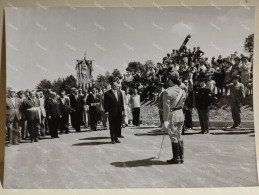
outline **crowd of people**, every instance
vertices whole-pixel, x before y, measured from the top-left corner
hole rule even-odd
[[[97,89],[95,86],[85,90],[74,88],[67,90],[61,90],[57,92],[54,90],[49,89],[45,90],[33,90],[19,91],[17,92],[11,88],[8,88],[6,102],[6,120],[7,140],[9,140],[9,146],[19,144],[20,140],[30,139],[31,143],[39,141],[39,138],[48,135],[53,139],[58,137],[62,134],[69,134],[70,130],[69,126],[71,125],[75,132],[80,132],[83,125],[86,128],[90,128],[91,131],[98,131],[97,127],[98,123],[102,123],[102,129],[107,129],[108,124],[111,130],[111,121],[108,120],[109,116],[108,113],[111,103],[105,103],[105,92],[111,91],[114,84],[116,84],[115,89],[122,93],[123,109],[125,111],[122,117],[120,125],[123,128],[129,124],[129,118],[133,118],[133,126],[139,126],[140,122],[140,97],[136,89],[131,95],[128,89],[125,91],[121,89],[120,81],[116,78],[112,78],[111,84],[102,89]],[[111,107],[110,113],[114,112],[115,107]],[[117,136],[119,137],[123,137],[120,130]],[[113,142],[118,141],[117,137],[112,139]],[[133,117],[129,116],[132,114]]]
[[[183,163],[183,145],[182,134],[186,130],[193,128],[192,121],[192,114],[193,108],[197,108],[201,129],[200,133],[205,134],[209,133],[209,112],[213,105],[217,107],[219,102],[225,98],[231,109],[233,121],[233,125],[228,128],[240,128],[241,123],[240,110],[246,95],[252,95],[253,76],[252,71],[252,56],[248,57],[242,54],[240,56],[236,51],[223,59],[220,54],[217,59],[214,57],[209,61],[200,47],[189,49],[183,44],[179,50],[172,50],[172,53],[163,58],[156,66],[147,66],[138,70],[129,71],[122,77],[110,77],[107,85],[103,88],[97,88],[94,86],[86,90],[74,88],[70,89],[57,91],[49,89],[44,91],[40,90],[29,90],[16,92],[11,88],[7,89],[6,108],[6,129],[8,134],[9,146],[15,144],[19,144],[20,140],[29,138],[31,143],[39,141],[39,137],[49,135],[52,139],[57,138],[63,133],[68,134],[70,131],[69,124],[77,132],[81,132],[81,126],[89,127],[91,131],[97,131],[97,124],[101,122],[104,129],[109,127],[112,145],[121,141],[117,138],[123,138],[121,129],[129,125],[129,119],[132,113],[132,121],[134,126],[140,126],[140,112],[141,102],[150,101],[157,103],[160,118],[161,130],[167,132],[172,142],[173,159],[167,161],[170,163]]]
[[[208,116],[209,108],[215,108],[217,109],[224,106],[230,106],[231,108],[233,118],[240,118],[240,110],[241,104],[247,104],[252,106],[252,98],[253,76],[252,72],[253,68],[252,64],[253,60],[253,56],[248,57],[243,54],[239,54],[235,52],[224,58],[220,54],[218,58],[212,57],[210,61],[201,50],[199,46],[189,50],[185,45],[178,50],[173,49],[171,54],[169,53],[163,58],[161,64],[159,61],[156,66],[150,66],[146,65],[144,68],[134,71],[128,71],[124,76],[124,86],[139,90],[141,101],[152,101],[158,104],[161,125],[163,123],[161,103],[158,101],[162,99],[161,94],[165,91],[168,86],[168,79],[172,74],[174,72],[178,72],[181,84],[186,90],[188,95],[183,109],[185,113],[185,121],[184,129],[192,129],[192,111],[194,107],[199,108],[201,103],[209,104],[206,112],[199,114],[199,119],[204,118],[204,120],[208,120]],[[241,123],[236,121],[233,127],[238,127]],[[200,85],[208,90],[199,91]],[[234,102],[238,102],[238,106],[234,106]],[[245,96],[250,97],[247,102]],[[210,95],[203,95],[203,93],[207,93]],[[204,83],[200,83],[201,79]],[[208,132],[205,130],[201,132]]]

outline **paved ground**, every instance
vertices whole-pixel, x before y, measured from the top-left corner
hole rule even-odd
[[[85,129],[80,133],[73,133],[61,135],[59,139],[52,140],[47,137],[43,140],[37,143],[23,143],[18,146],[13,146],[6,149],[4,188],[149,188],[154,187],[158,188],[169,187],[223,187],[246,186],[257,186],[257,176],[254,134],[253,130],[226,131],[220,130],[214,130],[209,134],[205,135],[197,134],[198,131],[190,131],[184,136],[185,150],[185,163],[181,165],[168,165],[164,161],[172,157],[169,138],[166,135],[160,159],[157,158],[163,134],[159,132],[157,128],[144,126],[139,128],[129,127],[122,130],[125,138],[121,139],[122,143],[114,145],[110,144],[109,131],[105,130],[94,132]]]

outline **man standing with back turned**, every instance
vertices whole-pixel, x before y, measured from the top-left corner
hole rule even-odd
[[[168,87],[163,94],[163,114],[164,126],[165,128],[168,132],[169,137],[171,140],[172,147],[173,157],[171,160],[167,160],[167,163],[172,164],[178,164],[183,163],[184,159],[183,158],[183,145],[182,132],[182,128],[184,121],[183,107],[185,99],[186,99],[186,94],[184,90],[179,87],[180,86],[179,73],[175,71],[171,74],[171,75],[168,80]]]
[[[105,92],[104,97],[104,108],[105,112],[108,116],[109,120],[110,131],[111,139],[112,144],[119,143],[118,137],[124,138],[123,137],[121,134],[121,128],[124,111],[124,106],[122,93],[118,89],[118,84],[116,80],[112,77],[111,76],[109,80],[111,83],[111,89]]]

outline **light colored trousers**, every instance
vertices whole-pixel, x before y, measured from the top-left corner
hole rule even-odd
[[[169,120],[168,133],[169,137],[173,143],[178,143],[178,141],[182,141],[182,129],[184,122],[184,116],[181,109],[178,111],[170,112],[169,115]]]

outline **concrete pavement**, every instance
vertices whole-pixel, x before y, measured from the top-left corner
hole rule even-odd
[[[189,131],[184,135],[185,153],[185,163],[178,165],[169,165],[164,162],[172,157],[171,146],[168,136],[165,139],[160,159],[157,158],[163,134],[156,127],[141,126],[143,127],[128,127],[122,130],[125,138],[120,139],[123,143],[115,144],[110,144],[109,131],[103,130],[92,132],[85,128],[82,133],[73,133],[60,135],[59,139],[50,139],[47,137],[39,142],[32,144],[28,141],[17,146],[7,147],[5,154],[5,165],[4,188],[149,188],[198,187],[223,187],[246,186],[254,186],[258,185],[257,178],[254,130],[240,130],[232,131],[214,130],[209,134],[198,134],[197,130]]]

